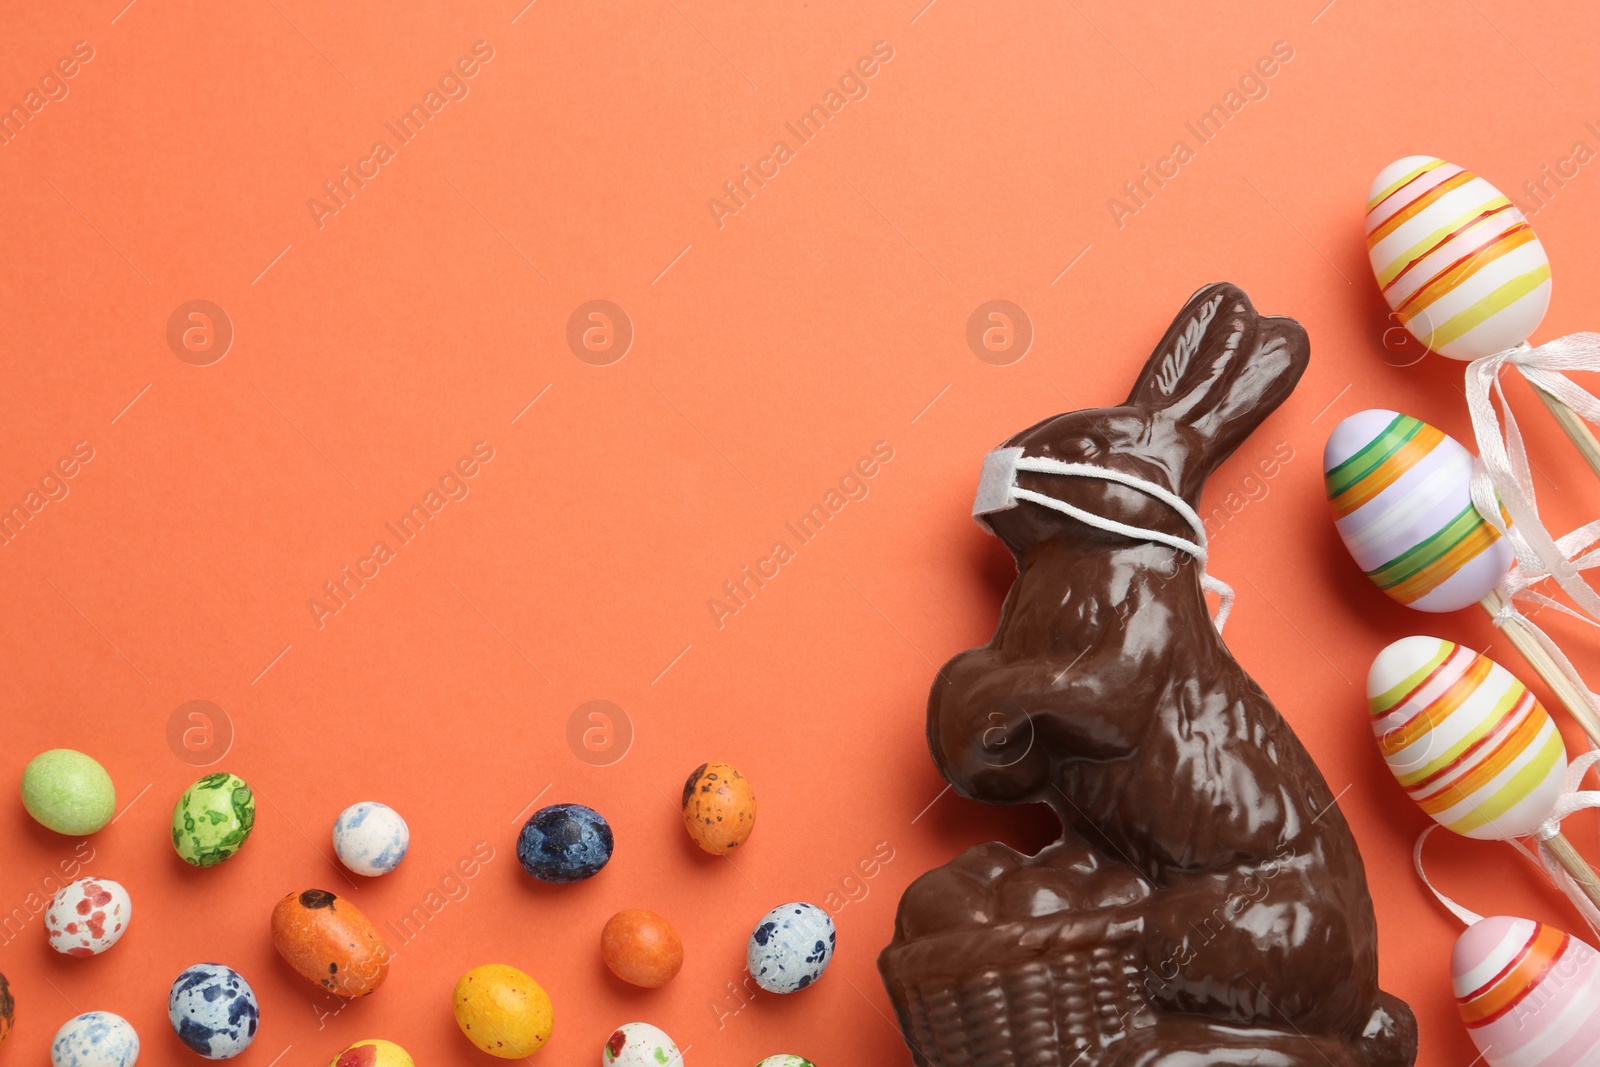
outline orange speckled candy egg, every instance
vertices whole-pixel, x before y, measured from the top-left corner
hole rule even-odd
[[[602,930],[601,941],[603,958],[611,971],[623,980],[637,986],[655,988],[665,984],[677,975],[683,964],[684,955],[681,939],[671,924],[661,916],[644,909],[629,909],[616,914],[609,919]]]
[[[390,1041],[379,1039],[363,1039],[352,1044],[330,1063],[328,1067],[415,1067],[412,1057],[400,1046]]]
[[[756,802],[753,788],[748,780],[733,767],[725,763],[706,763],[696,769],[685,782],[682,800],[683,818],[691,836],[704,851],[714,854],[724,854],[744,844],[752,831],[756,815]]]
[[[519,969],[504,964],[490,964],[477,967],[465,974],[456,984],[454,996],[455,1017],[461,1030],[480,1050],[501,1058],[512,1059],[523,1058],[540,1049],[549,1040],[553,1027],[553,1009],[549,996],[539,984]]]
[[[388,975],[389,951],[370,921],[353,903],[326,890],[310,889],[281,898],[273,910],[271,926],[273,944],[281,956],[305,978],[334,993],[346,997],[365,996],[379,989]]]

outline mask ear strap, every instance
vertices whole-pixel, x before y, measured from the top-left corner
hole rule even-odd
[[[974,514],[978,515],[1015,506],[1018,500],[1029,501],[1068,515],[1088,525],[1134,539],[1162,544],[1195,558],[1200,565],[1202,589],[1218,594],[1220,602],[1214,624],[1220,635],[1232,609],[1235,594],[1230,585],[1206,573],[1208,551],[1204,523],[1185,499],[1163,486],[1137,476],[1091,464],[1065,462],[1045,457],[1026,457],[1020,448],[998,449],[986,457]],[[1094,514],[1055,498],[1015,485],[1015,475],[1020,471],[1095,478],[1119,484],[1154,497],[1177,512],[1195,532],[1194,540],[1121,522]]]
[[[1198,515],[1181,496],[1159,484],[1141,477],[1098,465],[1082,463],[1069,463],[1045,457],[1019,456],[1013,465],[1018,470],[1090,477],[1113,482],[1145,493],[1168,505],[1186,521],[1194,532],[1199,551],[1203,554],[1206,541],[1204,525]]]
[[[1217,594],[1219,598],[1219,606],[1213,621],[1216,629],[1220,635],[1232,609],[1237,594],[1230,585],[1202,570],[1201,579],[1202,588]]]
[[[1156,542],[1197,558],[1203,565],[1205,552],[1201,546],[1184,538],[1127,524],[1097,515],[1047,495],[1018,487],[1012,490],[1012,495],[1015,499],[1026,500],[1071,516],[1087,524],[1106,531],[1117,533],[1132,539]]]

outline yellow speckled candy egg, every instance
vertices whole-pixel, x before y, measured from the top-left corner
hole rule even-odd
[[[691,836],[701,849],[711,854],[724,854],[743,845],[752,832],[756,814],[756,801],[752,785],[738,770],[725,763],[709,763],[699,766],[688,778],[683,789],[682,804],[683,818]]]
[[[330,1063],[328,1067],[415,1067],[412,1057],[400,1046],[390,1041],[379,1039],[363,1039],[352,1044]]]
[[[524,972],[504,964],[490,964],[475,968],[464,975],[455,986],[454,1005],[456,1019],[463,1033],[482,1051],[501,1058],[518,1059],[537,1051],[549,1040],[553,1027],[553,1008],[549,997],[540,985]]]

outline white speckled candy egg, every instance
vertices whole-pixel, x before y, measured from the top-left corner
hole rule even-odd
[[[351,805],[340,814],[333,828],[333,847],[341,862],[354,873],[371,877],[383,875],[394,870],[405,856],[409,846],[409,829],[403,818],[393,809],[381,803],[365,801]]]
[[[817,1067],[812,1062],[800,1056],[791,1054],[780,1054],[767,1057],[758,1063],[755,1067]]]
[[[186,968],[174,982],[169,995],[169,1020],[181,1041],[200,1056],[210,1059],[227,1059],[238,1055],[250,1046],[255,1038],[259,1022],[259,1007],[255,993],[243,977],[231,968],[217,963],[200,963]]]
[[[666,1033],[651,1024],[640,1022],[632,1022],[619,1027],[609,1038],[602,1053],[602,1067],[681,1067],[683,1059],[678,1047]]]
[[[1481,599],[1504,579],[1514,559],[1509,542],[1475,510],[1470,494],[1475,458],[1456,440],[1430,424],[1388,409],[1369,409],[1344,418],[1331,432],[1324,451],[1325,483],[1337,530],[1353,558],[1370,579],[1394,600],[1422,611],[1445,612],[1462,609]]]
[[[139,1057],[140,1043],[136,1031],[125,1019],[113,1013],[97,1011],[79,1015],[69,1020],[57,1031],[51,1047],[51,1067],[133,1067]]]
[[[792,902],[775,908],[762,918],[751,935],[747,951],[748,972],[762,988],[775,993],[793,993],[810,985],[822,975],[833,957],[837,932],[832,919],[822,908],[806,902]]]
[[[1542,322],[1551,295],[1551,271],[1546,253],[1523,214],[1496,188],[1478,175],[1434,156],[1408,156],[1386,167],[1373,182],[1367,207],[1366,226],[1370,263],[1385,299],[1414,337],[1433,350],[1451,358],[1470,360],[1511,348],[1526,340]]]
[[[46,912],[45,925],[51,947],[57,952],[79,957],[97,955],[107,950],[121,939],[131,919],[132,909],[131,897],[121,884],[107,879],[83,878],[64,887],[56,894]]]

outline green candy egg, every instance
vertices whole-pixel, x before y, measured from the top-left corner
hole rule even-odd
[[[77,836],[91,834],[103,828],[113,817],[116,802],[114,785],[109,775],[97,761],[81,752],[68,749],[54,749],[42,753],[31,760],[24,769],[21,786],[23,804],[28,813],[43,826],[62,834]]]
[[[205,776],[186,789],[175,806],[172,822],[172,836],[174,848],[183,860],[193,866],[208,867],[222,863],[237,852],[251,833],[255,816],[255,801],[250,787],[238,776],[223,771]]]

